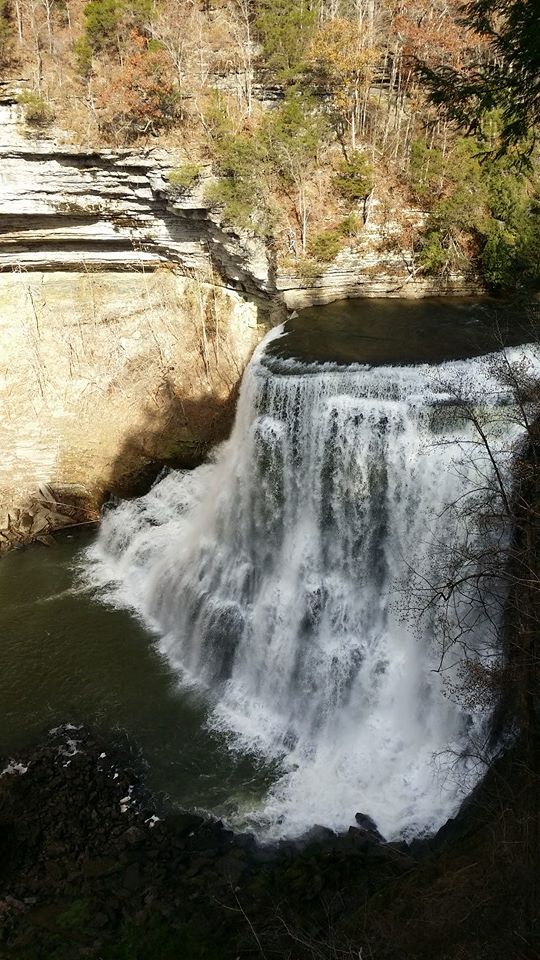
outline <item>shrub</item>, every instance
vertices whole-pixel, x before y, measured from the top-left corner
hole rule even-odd
[[[484,277],[490,287],[504,290],[512,287],[515,280],[516,241],[513,235],[498,223],[489,236],[482,252],[481,260]]]
[[[437,230],[429,230],[422,239],[419,257],[420,264],[425,273],[432,275],[438,275],[442,273],[448,262],[449,258],[448,249],[445,247],[441,233]]]
[[[13,49],[13,27],[11,17],[11,11],[7,0],[0,0],[0,66],[7,66],[10,62],[12,58]]]
[[[193,163],[185,163],[170,172],[168,178],[169,184],[179,192],[185,192],[192,188],[201,175],[201,165]]]
[[[337,229],[329,229],[313,235],[308,242],[308,252],[310,256],[317,261],[322,262],[328,262],[332,260],[336,257],[343,245],[343,236]]]
[[[340,222],[336,228],[340,236],[347,238],[351,238],[357,235],[362,231],[363,223],[360,217],[356,214],[352,213],[347,216]]]
[[[139,33],[143,33],[152,15],[152,0],[90,0],[84,8],[85,28],[84,38],[93,52],[98,53],[105,51],[111,51],[117,48],[120,32],[127,34],[132,31]]]
[[[72,902],[63,913],[58,916],[58,925],[61,929],[73,931],[83,930],[87,927],[91,917],[90,902],[86,899],[79,899]]]
[[[256,0],[254,5],[256,16],[256,25],[262,47],[262,58],[265,66],[275,72],[278,78],[286,82],[302,71],[307,47],[316,26],[318,9],[316,4],[295,3],[290,0]]]
[[[319,262],[309,257],[301,257],[295,263],[294,270],[303,281],[307,283],[312,283],[321,275],[321,268]]]
[[[536,291],[540,290],[540,196],[533,199],[527,220],[520,233],[519,238],[517,258],[518,267],[521,271],[520,282]]]
[[[27,91],[18,96],[17,101],[23,108],[24,118],[27,123],[34,126],[45,126],[53,121],[55,116],[54,110],[50,104],[39,94],[33,91]]]
[[[409,182],[415,197],[429,206],[440,196],[441,186],[445,172],[445,160],[442,150],[437,147],[429,147],[424,138],[419,138],[412,141],[410,152],[409,173]]]
[[[74,50],[78,69],[80,74],[84,77],[88,77],[92,68],[93,48],[87,36],[84,35],[75,43]]]
[[[179,97],[169,60],[162,51],[150,52],[143,49],[144,40],[139,41],[139,50],[130,57],[113,73],[106,87],[102,90],[98,104],[101,111],[100,126],[104,131],[128,140],[147,134],[154,135],[172,126],[177,118],[179,111]]]
[[[223,219],[239,230],[251,229],[253,225],[252,218],[254,211],[254,207],[244,195],[242,191],[232,179],[221,178],[209,186],[206,192],[207,198],[211,203],[222,207]]]
[[[92,50],[97,51],[105,49],[109,46],[114,45],[121,13],[121,6],[118,0],[89,0],[84,9],[86,33],[85,37]]]
[[[336,188],[344,198],[352,202],[363,200],[368,196],[373,188],[373,169],[367,157],[360,151],[355,151],[347,160],[343,160],[339,165],[334,180]]]
[[[222,207],[223,218],[238,230],[249,230],[262,236],[269,234],[271,217],[266,176],[267,155],[264,142],[257,134],[239,134],[235,136],[222,137],[215,141],[214,148],[219,179],[208,187],[207,196],[210,201]]]

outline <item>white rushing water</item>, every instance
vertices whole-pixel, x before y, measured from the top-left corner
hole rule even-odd
[[[401,616],[415,573],[430,572],[435,542],[458,546],[470,532],[449,507],[478,481],[479,462],[467,469],[460,453],[474,436],[474,427],[447,405],[454,388],[484,406],[501,402],[501,392],[484,359],[405,368],[303,368],[297,363],[267,359],[262,345],[244,377],[233,434],[211,462],[191,472],[169,472],[144,498],[120,504],[106,513],[99,539],[87,562],[92,582],[109,585],[109,597],[133,608],[161,635],[161,647],[186,682],[196,682],[206,691],[211,708],[209,724],[230,734],[232,745],[282,760],[283,773],[251,819],[264,837],[296,836],[317,822],[340,830],[353,822],[356,810],[371,815],[385,837],[407,836],[436,830],[456,809],[479,772],[464,759],[448,764],[444,758],[462,752],[469,736],[485,734],[486,716],[466,709],[444,694],[437,616],[416,625]],[[471,641],[480,653],[493,643],[492,634],[480,620]],[[506,424],[492,442],[508,452],[520,429]],[[487,457],[480,470],[489,473]]]

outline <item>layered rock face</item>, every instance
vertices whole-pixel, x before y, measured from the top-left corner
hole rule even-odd
[[[370,297],[416,298],[445,295],[454,296],[475,296],[484,292],[478,280],[473,277],[457,273],[442,279],[424,276],[419,273],[413,252],[400,238],[400,228],[404,215],[410,225],[420,223],[424,215],[418,210],[399,211],[390,211],[396,218],[389,221],[376,202],[373,214],[364,228],[360,241],[353,250],[345,249],[316,276],[302,277],[295,268],[278,270],[276,281],[277,291],[289,308],[298,309],[331,302],[340,299]]]
[[[90,153],[44,141],[22,140],[0,147],[0,271],[23,270],[152,270],[164,263],[175,264],[180,270],[195,271],[203,279],[254,294],[274,291],[269,276],[269,265],[264,246],[252,240],[239,241],[235,234],[223,230],[202,199],[203,187],[183,198],[172,194],[166,177],[174,165],[174,156],[159,151],[137,152],[127,150]]]
[[[131,493],[154,462],[198,463],[211,444],[227,435],[233,413],[235,389],[253,349],[270,324],[282,318],[270,314],[268,260],[257,244],[244,245],[221,229],[195,195],[185,201],[171,196],[166,179],[174,159],[163,154],[125,151],[93,154],[45,140],[27,139],[20,133],[15,109],[10,103],[0,106],[0,264],[0,540],[0,549],[36,537],[46,537],[50,529],[95,517],[107,493]]]

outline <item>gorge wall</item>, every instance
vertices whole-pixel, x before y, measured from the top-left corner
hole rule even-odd
[[[376,207],[358,252],[345,251],[314,279],[276,268],[273,256],[261,241],[239,236],[223,226],[204,200],[204,183],[184,194],[170,190],[167,174],[183,159],[174,150],[91,150],[62,143],[61,134],[48,137],[24,127],[12,85],[0,89],[0,414],[0,549],[37,537],[46,537],[50,529],[95,517],[105,495],[134,492],[138,478],[158,462],[197,463],[212,443],[226,436],[231,423],[236,387],[252,351],[268,328],[283,319],[287,308],[327,302],[345,296],[419,296],[441,292],[440,284],[417,277],[407,251],[388,243],[393,227]],[[448,293],[475,292],[469,280],[457,277],[449,280]]]
[[[250,355],[268,326],[280,319],[268,297],[268,263],[258,250],[240,252],[236,238],[227,236],[194,199],[184,204],[166,200],[166,175],[173,161],[160,154],[128,151],[93,153],[29,135],[20,125],[17,109],[6,95],[0,109],[0,442],[3,452],[0,464],[0,549],[49,533],[49,529],[95,517],[105,496],[133,492],[155,462],[197,463],[211,444],[227,435],[233,413],[235,390]]]
[[[106,493],[132,493],[142,472],[158,460],[192,465],[200,460],[211,443],[225,437],[233,412],[234,392],[243,368],[259,337],[257,306],[228,290],[181,277],[163,268],[147,275],[129,270],[119,273],[101,270],[86,274],[66,271],[10,273],[0,277],[0,402],[2,413],[0,440],[4,454],[0,462],[0,504],[4,509],[0,537],[5,545],[23,534],[41,535],[49,527],[94,516]]]

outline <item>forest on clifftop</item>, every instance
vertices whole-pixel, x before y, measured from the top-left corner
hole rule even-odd
[[[535,91],[534,4],[502,2],[466,8],[451,0],[155,0],[0,0],[0,63],[3,76],[20,82],[19,100],[30,132],[43,136],[52,128],[82,146],[163,146],[176,148],[183,159],[171,175],[171,189],[181,195],[201,185],[234,231],[256,234],[274,246],[282,260],[307,277],[317,274],[343,250],[357,247],[374,204],[403,211],[402,222],[393,222],[385,240],[388,249],[412,248],[415,272],[443,278],[457,272],[479,274],[493,292],[538,286],[540,275],[539,201],[536,142],[527,112],[538,99]],[[487,94],[475,98],[474,81],[488,77]],[[518,66],[510,60],[516,47],[522,59]],[[523,65],[523,37],[531,61]],[[505,96],[512,82],[521,95]],[[524,23],[516,19],[516,8],[526,12]]]

